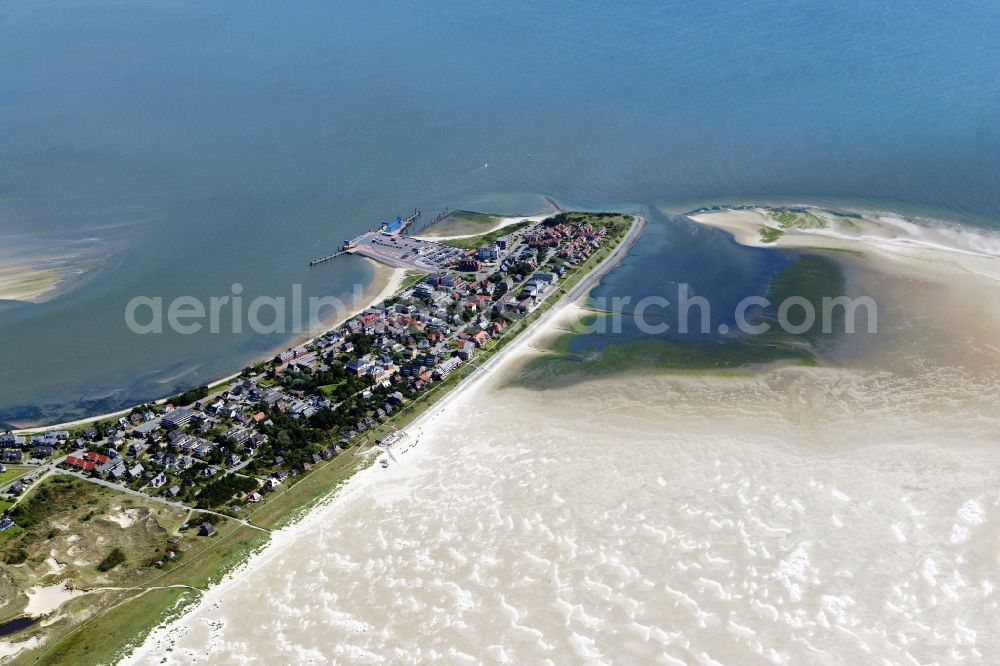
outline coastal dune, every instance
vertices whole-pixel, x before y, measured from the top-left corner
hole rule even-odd
[[[370,467],[297,525],[280,531],[267,549],[214,589],[187,615],[154,632],[129,663],[245,663],[245,655],[275,663],[381,661],[406,664],[428,661],[522,663],[864,663],[873,658],[918,663],[982,660],[1000,649],[993,623],[998,602],[994,575],[1000,535],[1000,452],[996,446],[1000,358],[992,341],[993,314],[961,298],[935,310],[907,292],[912,264],[874,261],[866,254],[857,279],[876,287],[891,313],[886,330],[891,351],[879,346],[862,367],[782,367],[741,376],[681,376],[635,373],[538,391],[512,385],[522,361],[543,355],[547,340],[580,316],[579,308],[566,307],[513,345],[507,359],[413,425],[388,468]],[[948,257],[922,265],[922,284],[948,293],[958,272]],[[947,352],[950,317],[978,318],[963,334],[961,352]],[[962,284],[992,289],[990,278],[965,271]]]
[[[726,230],[740,243],[748,246],[850,250],[872,255],[896,265],[894,271],[907,264],[911,266],[933,264],[936,272],[950,267],[1000,282],[1000,234],[949,225],[941,221],[925,220],[920,223],[889,213],[867,212],[848,217],[817,208],[802,207],[826,222],[824,227],[784,226],[775,218],[772,208],[727,209],[697,212],[688,216],[699,223]],[[768,241],[763,230],[774,232]]]

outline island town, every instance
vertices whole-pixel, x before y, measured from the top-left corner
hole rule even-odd
[[[386,225],[361,239],[367,257],[409,269],[401,290],[306,344],[286,350],[219,385],[197,387],[157,403],[144,404],[116,417],[60,429],[0,432],[0,560],[15,584],[5,593],[9,620],[23,614],[25,590],[46,582],[84,588],[160,575],[211,549],[214,540],[232,533],[266,532],[329,491],[356,469],[374,463],[389,466],[393,444],[405,436],[405,427],[524,330],[561,297],[578,298],[602,264],[611,264],[635,238],[642,219],[617,213],[558,213],[539,221],[516,222],[482,235],[442,241],[405,236],[405,225]],[[55,552],[70,557],[77,548],[65,545],[108,521],[86,503],[96,500],[87,493],[98,493],[108,507],[143,516],[156,535],[126,549],[108,535],[94,539],[86,559],[67,569]],[[81,498],[70,506],[52,499],[61,495]],[[330,479],[316,472],[341,469]]]

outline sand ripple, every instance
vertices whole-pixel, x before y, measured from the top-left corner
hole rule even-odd
[[[915,380],[812,369],[779,371],[758,379],[703,380],[653,377],[582,385],[558,391],[491,390],[453,406],[420,434],[422,444],[387,471],[371,470],[365,490],[335,503],[289,535],[283,548],[256,563],[244,578],[210,594],[208,603],[157,637],[137,660],[148,663],[413,663],[437,660],[453,663],[950,663],[978,661],[998,653],[996,573],[1000,522],[1000,453],[993,447],[998,421],[995,411],[979,409],[983,386],[957,390],[950,405],[932,398],[954,378],[943,371]]]

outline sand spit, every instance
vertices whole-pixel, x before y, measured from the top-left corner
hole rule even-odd
[[[416,235],[413,237],[431,241],[435,241],[456,240],[460,239],[471,238],[492,232],[505,227],[524,222],[538,222],[552,216],[555,213],[547,213],[531,216],[498,217],[496,224],[485,225],[475,233],[439,236],[430,234],[424,235]]]
[[[0,264],[0,300],[9,300],[31,302],[39,302],[45,294],[53,290],[63,276],[55,269],[39,270],[11,263]]]
[[[758,247],[812,248],[855,251],[876,256],[894,263],[907,263],[913,267],[933,263],[940,268],[950,266],[959,270],[1000,282],[1000,234],[928,220],[917,222],[886,213],[863,213],[851,218],[836,215],[819,208],[806,208],[829,220],[828,226],[821,228],[782,228],[766,208],[728,209],[692,214],[690,218],[700,223],[726,230],[741,244]],[[760,232],[762,228],[783,232],[774,242],[764,242]]]
[[[831,368],[785,367],[750,376],[620,376],[541,392],[505,385],[521,360],[532,356],[581,312],[566,306],[547,319],[543,327],[513,343],[505,359],[412,424],[390,467],[365,469],[300,523],[276,533],[271,545],[206,595],[191,612],[155,632],[126,663],[244,663],[246,655],[274,663],[389,662],[622,663],[944,663],[981,661],[1000,650],[994,626],[999,599],[995,555],[1000,545],[1000,416],[994,407],[1000,384],[996,351],[981,354],[977,372],[914,347],[920,365]],[[923,265],[924,283],[950,290],[961,272],[964,284],[995,290],[990,280],[944,260]],[[914,340],[948,336],[948,329],[921,328],[932,310],[908,318],[913,302],[901,299],[892,303]],[[963,346],[986,348],[995,328],[971,326]],[[877,270],[892,267],[894,284],[905,285],[907,262],[868,261]],[[940,318],[971,315],[974,306],[959,301]]]

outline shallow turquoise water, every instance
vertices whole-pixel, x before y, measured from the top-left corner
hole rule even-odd
[[[115,252],[81,284],[47,304],[0,304],[0,421],[51,420],[97,412],[154,397],[234,371],[284,340],[281,336],[135,336],[124,327],[124,306],[132,296],[223,295],[238,281],[248,294],[287,295],[295,282],[308,294],[346,293],[351,284],[370,280],[370,268],[353,258],[309,270],[304,263],[386,216],[418,207],[431,212],[445,206],[522,213],[543,209],[542,192],[570,206],[605,208],[661,205],[678,212],[706,203],[792,201],[845,203],[927,214],[964,223],[997,227],[1000,209],[996,175],[1000,170],[1000,6],[985,1],[961,4],[866,2],[580,3],[513,2],[479,7],[440,2],[334,3],[114,3],[14,1],[0,12],[0,232],[62,241],[97,238]]]

